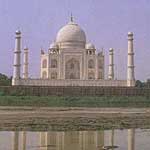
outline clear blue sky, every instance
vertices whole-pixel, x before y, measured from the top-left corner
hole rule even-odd
[[[105,51],[106,59],[106,74],[108,69],[108,49],[112,46],[115,50],[115,70],[117,78],[126,79],[127,48],[127,32],[130,31],[134,32],[135,56],[135,63],[136,79],[144,80],[150,77],[150,0],[0,0],[0,72],[8,75],[12,75],[13,54],[14,46],[14,32],[18,27],[22,32],[23,41],[21,47],[28,46],[30,50],[30,76],[38,77],[40,70],[40,48],[43,47],[47,51],[50,44],[55,38],[58,30],[64,25],[68,22],[71,12],[72,12],[76,22],[83,28],[86,33],[88,41],[93,42],[98,50],[104,47]]]

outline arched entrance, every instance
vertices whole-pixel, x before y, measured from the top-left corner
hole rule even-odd
[[[68,60],[65,65],[65,79],[80,79],[80,65],[79,61],[74,58],[73,58],[69,60]]]

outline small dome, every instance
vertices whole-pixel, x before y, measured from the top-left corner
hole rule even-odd
[[[21,31],[20,30],[16,30],[15,34],[16,33],[17,34],[21,34]]]
[[[70,22],[59,30],[59,31],[56,38],[56,42],[60,44],[61,45],[67,43],[72,44],[71,46],[73,45],[78,46],[85,47],[86,40],[86,36],[84,31],[80,28],[80,26],[72,21]]]
[[[91,43],[87,43],[86,45],[86,49],[95,49],[95,46]]]
[[[133,35],[133,32],[128,32],[128,35],[131,36]]]
[[[51,43],[50,45],[50,49],[58,49],[60,47],[56,44],[58,43],[53,42],[55,43]]]
[[[110,48],[109,51],[113,52],[113,48]]]

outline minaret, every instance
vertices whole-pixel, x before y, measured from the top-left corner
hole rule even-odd
[[[133,33],[132,32],[128,32],[128,55],[127,68],[128,66],[127,71],[127,86],[135,86],[135,82],[134,71],[134,56],[133,41]]]
[[[114,52],[113,48],[110,48],[109,51],[109,65],[108,78],[110,80],[114,80]]]
[[[24,79],[28,79],[28,48],[26,48],[28,47],[24,48],[24,59],[23,62],[24,60],[23,65],[23,77]]]
[[[17,80],[20,79],[20,75],[21,61],[20,63],[21,59],[21,33],[18,29],[16,32],[15,40],[15,44],[14,57],[13,73],[13,78],[12,85],[16,85],[16,78]]]
[[[71,16],[70,21],[73,22],[75,22],[73,20],[73,16],[71,12]]]

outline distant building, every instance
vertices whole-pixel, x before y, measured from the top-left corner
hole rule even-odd
[[[128,59],[127,80],[115,80],[114,69],[114,52],[113,48],[110,48],[109,53],[109,62],[108,75],[108,79],[104,79],[104,72],[106,68],[104,68],[104,56],[103,51],[97,53],[95,46],[91,43],[87,43],[86,36],[85,32],[81,28],[78,24],[74,22],[72,16],[69,23],[60,29],[56,36],[56,40],[51,44],[49,48],[48,53],[45,53],[44,50],[41,50],[41,54],[40,79],[28,79],[28,48],[24,48],[23,79],[20,74],[21,64],[20,56],[21,50],[21,32],[16,30],[16,42],[14,56],[14,69],[12,85],[21,85],[44,86],[135,86],[134,69],[134,63],[133,40],[133,33],[129,32],[128,35]]]
[[[147,79],[146,86],[148,88],[150,88],[150,79]]]

